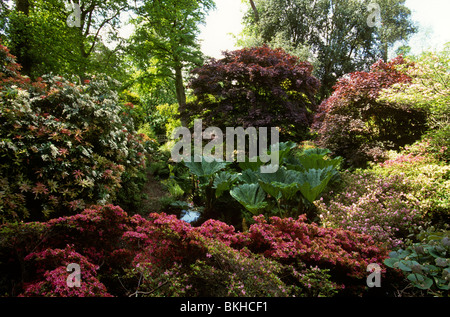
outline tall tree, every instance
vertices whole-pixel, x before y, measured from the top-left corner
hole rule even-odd
[[[71,1],[61,0],[18,0],[9,4],[9,11],[1,17],[5,24],[2,28],[4,35],[5,43],[11,48],[11,52],[17,56],[18,62],[23,65],[22,73],[35,77],[51,72],[61,75],[70,75],[75,74],[83,77],[90,73],[103,72],[114,58],[117,52],[105,46],[108,38],[117,38],[117,30],[121,22],[120,15],[130,9],[127,0],[88,0],[84,1],[76,0]],[[75,17],[80,23],[72,26],[68,20],[70,16]],[[8,8],[5,4],[7,2],[2,2],[2,7]],[[66,6],[70,3],[76,6]]]
[[[167,77],[173,80],[176,97],[179,107],[183,107],[186,103],[186,95],[184,77],[184,73],[193,67],[202,65],[203,58],[197,38],[199,31],[199,24],[204,23],[207,12],[215,6],[213,0],[156,0],[154,1],[144,1],[141,6],[137,6],[136,12],[138,17],[134,21],[136,28],[131,40],[130,50],[137,67],[148,75]]]
[[[245,26],[244,37],[252,38],[261,44],[265,43],[269,44],[277,41],[294,48],[307,46],[311,51],[311,55],[318,60],[315,74],[322,82],[320,96],[323,98],[329,95],[333,86],[338,78],[347,73],[359,70],[365,70],[379,58],[387,59],[387,49],[398,40],[407,39],[415,30],[410,19],[410,11],[404,4],[405,0],[378,0],[382,25],[378,28],[369,25],[368,20],[373,12],[367,7],[372,0],[276,0],[257,0],[256,4],[257,16],[251,4],[244,19]]]
[[[29,0],[14,0],[15,10],[10,12],[14,17],[11,22],[10,29],[12,35],[13,33],[14,40],[9,44],[12,54],[15,56],[22,67],[22,71],[24,74],[28,74],[31,68],[32,58],[30,51],[30,39],[31,35],[30,28],[30,21],[29,17],[30,11],[30,4]]]

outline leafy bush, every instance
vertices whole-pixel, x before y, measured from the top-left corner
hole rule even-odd
[[[134,130],[133,122],[120,115],[122,109],[117,96],[111,88],[116,84],[108,78],[98,77],[87,80],[81,85],[76,85],[60,77],[45,76],[32,83],[17,72],[18,66],[5,47],[0,46],[2,68],[0,88],[0,156],[2,160],[0,167],[0,181],[2,188],[0,199],[1,220],[34,219],[42,219],[51,215],[75,213],[92,204],[116,201],[116,193],[124,184],[125,173],[129,185],[139,183],[138,174],[144,169],[146,161],[147,144],[142,135],[137,135]]]
[[[450,232],[429,230],[422,232],[419,236],[421,242],[412,244],[404,249],[400,249],[389,253],[389,257],[383,261],[389,267],[401,270],[408,280],[413,286],[423,290],[429,290],[431,294],[439,296],[448,296],[450,288]]]
[[[427,122],[428,130],[426,134],[426,138],[429,143],[430,148],[438,159],[449,160],[450,156],[450,88],[448,84],[450,80],[450,43],[440,52],[425,52],[415,59],[414,65],[405,69],[406,74],[412,78],[411,83],[396,83],[389,88],[381,90],[378,100],[382,102],[389,102],[427,112]]]
[[[412,79],[398,67],[412,67],[400,56],[387,63],[380,61],[372,65],[370,72],[355,72],[341,78],[335,86],[335,90],[331,97],[324,101],[319,107],[313,127],[318,133],[318,141],[319,146],[329,149],[336,155],[344,157],[347,163],[353,166],[362,167],[369,161],[382,161],[385,150],[396,150],[419,139],[426,130],[426,114],[424,110],[412,107],[408,104],[400,104],[382,101],[377,99],[382,89],[387,88],[397,83],[409,83]]]
[[[450,166],[436,159],[429,142],[423,141],[406,147],[404,151],[398,152],[390,153],[390,159],[373,167],[373,172],[384,177],[391,175],[398,175],[406,180],[407,187],[406,191],[411,199],[416,201],[424,221],[429,225],[442,227],[447,221],[450,215]]]
[[[220,162],[216,161],[210,162],[203,156],[201,162],[183,162],[198,181],[198,194],[203,197],[205,204],[205,212],[209,215],[210,211],[214,209],[218,198],[228,194],[243,206],[250,214],[247,220],[262,213],[268,216],[275,215],[295,217],[308,211],[312,221],[315,217],[313,201],[317,200],[330,182],[338,180],[338,169],[342,159],[338,157],[333,159],[326,157],[328,150],[315,148],[298,150],[298,145],[292,142],[283,142],[278,144],[279,148],[278,155],[281,163],[279,169],[273,173],[262,173],[259,168],[263,163],[258,159],[254,162],[247,161],[234,164],[230,162]]]
[[[319,86],[319,81],[311,75],[313,67],[307,62],[300,62],[297,57],[288,54],[281,49],[272,49],[267,46],[248,48],[224,53],[225,57],[219,60],[211,59],[201,67],[193,70],[189,86],[196,99],[180,109],[182,115],[190,119],[201,117],[206,125],[222,128],[240,126],[245,127],[280,127],[282,137],[289,136],[293,139],[299,141],[305,139],[309,132],[309,127],[312,122],[312,112],[315,108],[315,101],[314,96]]]
[[[372,165],[370,169],[342,173],[342,184],[332,193],[325,195],[325,199],[316,202],[323,224],[333,227],[342,227],[347,229],[370,234],[378,241],[383,241],[393,248],[404,246],[405,239],[431,225],[444,229],[450,214],[450,167],[442,162],[437,161],[430,152],[429,143],[420,141],[399,152],[388,151],[388,159],[382,163]]]

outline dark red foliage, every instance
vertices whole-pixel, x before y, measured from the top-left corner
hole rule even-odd
[[[388,149],[397,149],[401,146],[412,143],[420,137],[425,130],[425,113],[408,107],[377,101],[378,94],[383,88],[387,88],[396,83],[408,83],[412,79],[396,67],[401,66],[409,66],[401,55],[387,63],[380,61],[371,66],[370,72],[355,72],[341,78],[335,86],[332,96],[322,102],[314,119],[313,128],[319,135],[318,144],[331,150],[337,155],[343,156],[351,165],[362,166],[369,160],[373,161],[383,159],[383,152]]]
[[[250,126],[259,127],[280,127],[282,133],[301,140],[305,137],[313,118],[311,114],[315,108],[314,96],[320,85],[319,81],[311,75],[313,67],[307,62],[300,62],[298,58],[288,54],[283,49],[272,49],[267,46],[248,48],[224,53],[225,57],[219,60],[211,59],[201,67],[193,70],[189,86],[192,90],[196,100],[188,104],[182,109],[182,115],[188,118],[200,117],[204,120],[204,124],[221,128],[242,126],[246,128]]]

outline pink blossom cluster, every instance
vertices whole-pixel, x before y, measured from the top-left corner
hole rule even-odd
[[[326,201],[322,200],[315,203],[319,210],[322,222],[325,226],[333,228],[342,228],[371,236],[377,241],[384,244],[389,248],[393,249],[403,245],[403,239],[422,224],[419,202],[415,199],[411,199],[408,195],[408,184],[406,179],[400,175],[380,176],[368,173],[362,174],[354,174],[347,173],[343,174],[345,184],[345,190]]]
[[[65,249],[49,249],[39,252],[33,252],[26,256],[24,260],[28,262],[32,261],[36,267],[36,280],[30,283],[24,284],[24,292],[18,296],[24,297],[37,296],[60,297],[92,297],[96,296],[107,297],[111,296],[107,291],[106,287],[96,278],[97,274],[98,266],[93,264],[85,257],[74,250],[72,246],[67,245]],[[77,263],[80,267],[80,279],[82,282],[79,287],[70,287],[67,282],[68,273],[66,268],[71,263]]]
[[[390,159],[380,164],[381,167],[389,167],[395,165],[412,164],[416,163],[420,163],[427,159],[426,157],[419,155],[415,155],[411,153],[407,153],[409,154],[405,154],[397,156],[396,158]]]

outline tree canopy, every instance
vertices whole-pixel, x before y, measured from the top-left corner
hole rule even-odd
[[[388,48],[398,40],[406,40],[415,30],[410,18],[411,11],[404,5],[405,0],[382,0],[378,1],[382,23],[380,28],[369,26],[368,21],[372,12],[368,10],[369,0],[360,1],[346,0],[319,0],[315,1],[305,0],[260,0],[255,2],[256,8],[250,5],[244,20],[245,26],[242,43],[255,44],[259,45],[265,43],[276,47],[280,46],[315,61],[316,68],[314,73],[321,81],[322,85],[320,93],[321,98],[328,96],[337,79],[346,73],[365,70],[379,58],[388,59]]]

